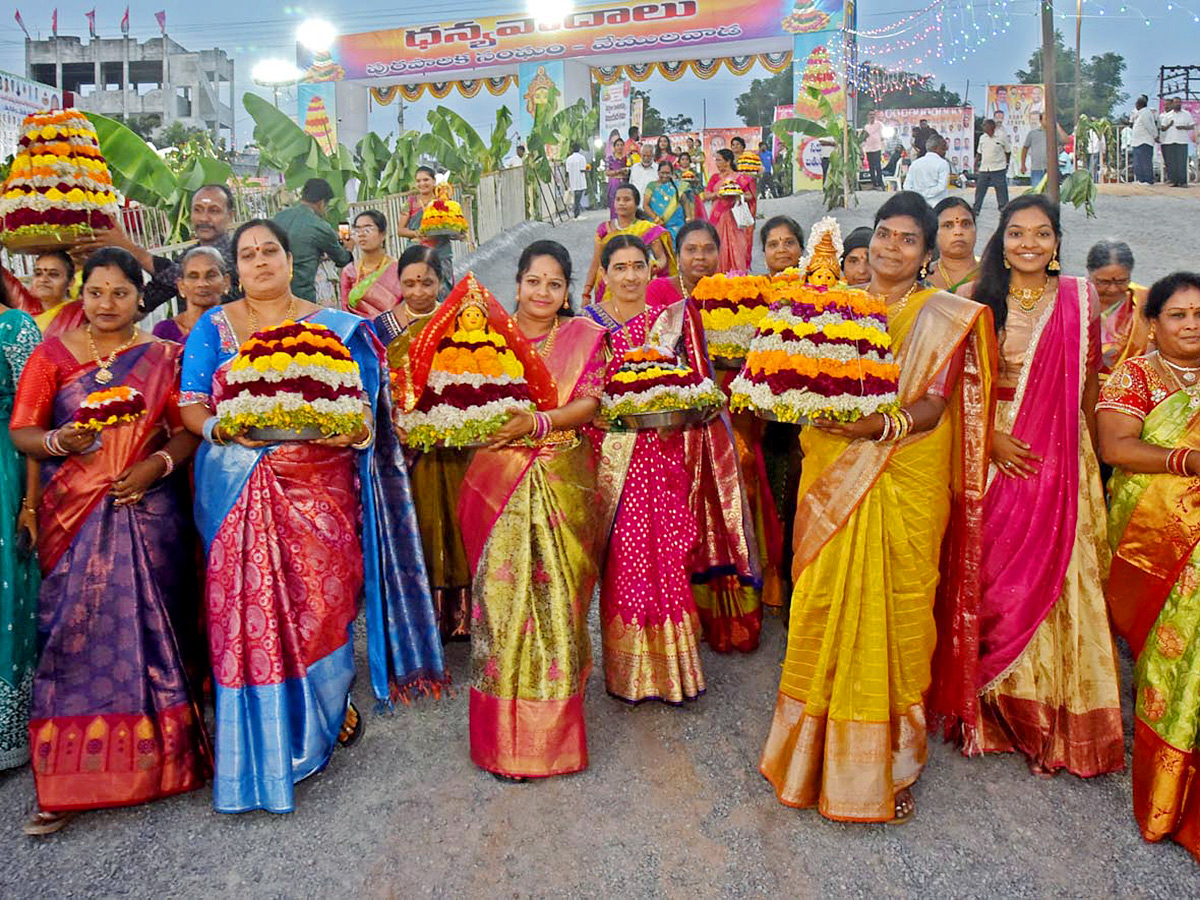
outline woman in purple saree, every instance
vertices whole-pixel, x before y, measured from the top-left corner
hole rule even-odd
[[[211,766],[193,681],[201,657],[196,573],[192,561],[185,463],[198,442],[183,429],[177,402],[177,374],[182,348],[141,331],[134,322],[143,278],[139,264],[125,250],[106,248],[91,256],[83,268],[83,303],[89,324],[44,342],[31,356],[20,383],[10,425],[17,448],[41,462],[41,489],[37,509],[37,544],[43,579],[39,600],[39,635],[43,648],[34,679],[29,731],[39,806],[25,827],[27,834],[47,834],[62,828],[72,811],[137,804],[202,787]],[[84,400],[101,389],[133,388],[144,401],[145,411],[130,421],[107,425],[98,435],[73,424]]]
[[[1008,204],[982,258],[979,280],[973,286],[973,298],[992,307],[1000,340],[1001,356],[992,463],[983,511],[984,544],[977,683],[980,706],[978,721],[963,734],[966,752],[1022,751],[1035,775],[1047,776],[1061,769],[1086,777],[1123,769],[1123,741],[1116,656],[1102,590],[1109,566],[1105,509],[1093,439],[1100,354],[1098,304],[1086,280],[1058,275],[1058,248],[1061,237],[1058,206],[1041,195],[1026,195]]]

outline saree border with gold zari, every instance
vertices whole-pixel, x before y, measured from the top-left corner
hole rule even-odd
[[[1200,654],[1200,478],[1183,478],[1168,474],[1133,474],[1117,469],[1110,483],[1111,504],[1108,536],[1115,556],[1106,595],[1116,630],[1130,642],[1135,658],[1135,697],[1132,772],[1132,805],[1143,838],[1152,842],[1170,837],[1185,847],[1200,863],[1200,784],[1195,777],[1200,765],[1200,669],[1196,664]],[[1159,401],[1143,419],[1142,440],[1165,448],[1200,445],[1200,412],[1182,389]],[[1108,384],[1113,385],[1123,373],[1117,368]],[[1126,366],[1145,365],[1142,359],[1127,360]]]
[[[464,478],[458,509],[472,577],[472,684],[468,701],[471,760],[482,769],[510,776],[545,777],[583,770],[588,762],[583,696],[592,666],[586,619],[597,572],[594,454],[586,436],[554,433],[544,444],[477,451]],[[570,402],[597,356],[602,359],[605,331],[593,322],[579,317],[562,323],[546,364],[557,385],[559,407]]]
[[[788,651],[771,730],[760,760],[760,772],[771,782],[781,803],[796,807],[817,806],[821,815],[840,821],[882,822],[895,818],[895,793],[915,782],[926,760],[926,727],[922,695],[930,683],[929,668],[934,649],[933,609],[921,613],[914,592],[928,591],[931,608],[939,580],[939,562],[952,557],[976,568],[981,537],[979,523],[996,357],[989,315],[983,305],[930,288],[915,294],[888,326],[901,370],[899,397],[907,405],[925,396],[962,346],[963,368],[939,426],[895,444],[847,440],[805,428],[806,458],[795,529],[793,575],[796,582]],[[941,535],[925,535],[932,559],[877,559],[879,571],[856,570],[842,554],[854,548],[840,544],[878,529],[907,531],[907,523],[880,521],[883,500],[872,513],[864,505],[890,466],[909,466],[926,454],[947,452],[956,461],[947,477],[946,508],[932,513],[930,525],[935,531],[947,522],[959,531],[944,542]],[[883,622],[875,622],[876,640],[894,641],[895,658],[882,664],[882,686],[859,682],[862,659],[846,658],[855,651],[841,627],[830,637],[832,607],[813,609],[811,625],[806,622],[805,574],[817,579],[834,578],[846,597],[854,593],[862,617],[869,615],[858,592],[884,579]],[[956,651],[948,660],[969,667],[971,650],[970,632],[977,622],[977,580],[960,579],[941,602],[955,604]],[[910,580],[909,615],[896,622],[893,604],[901,577]],[[846,702],[889,707],[883,719],[868,719],[834,706]],[[806,630],[824,633],[819,646],[801,646],[791,639]],[[794,684],[805,667],[813,672],[807,690]],[[888,694],[884,700],[871,690],[879,686]],[[953,542],[961,545],[952,556],[947,549]]]

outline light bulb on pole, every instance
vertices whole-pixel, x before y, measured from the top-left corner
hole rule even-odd
[[[304,73],[294,64],[282,58],[270,58],[261,60],[253,66],[251,76],[253,81],[260,86],[272,88],[275,105],[279,109],[279,92],[281,88],[296,84],[302,78]]]

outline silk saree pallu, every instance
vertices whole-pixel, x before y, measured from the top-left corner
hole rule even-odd
[[[1114,552],[1107,597],[1115,629],[1128,640],[1135,655],[1135,697],[1132,772],[1134,813],[1143,837],[1150,842],[1172,837],[1200,861],[1200,786],[1195,777],[1200,764],[1200,480],[1165,474],[1135,474],[1117,470],[1110,483],[1109,540]],[[1099,408],[1117,409],[1143,417],[1142,440],[1163,447],[1200,446],[1200,417],[1194,397],[1164,386],[1144,359],[1134,359],[1115,370],[1104,390]],[[1157,403],[1152,397],[1170,394]]]
[[[352,626],[361,596],[366,614],[371,689],[381,705],[419,692],[435,692],[446,677],[404,464],[392,428],[377,428],[374,446],[360,452],[292,441],[263,448],[202,443],[196,462],[196,519],[208,553],[207,603],[216,700],[216,768],[213,805],[220,812],[237,812],[258,808],[283,813],[294,809],[294,784],[327,765],[345,715],[354,674]],[[216,403],[224,391],[224,374],[238,347],[227,317],[218,309],[204,316],[189,339],[183,377],[184,401]],[[323,311],[311,318],[334,329],[357,361],[377,423],[391,422],[389,392],[380,389],[379,351],[364,321],[348,313]]]
[[[460,501],[463,532],[473,575],[472,608],[472,685],[470,693],[470,744],[472,761],[482,769],[510,776],[543,777],[583,770],[588,760],[583,703],[592,660],[586,620],[596,577],[597,537],[595,463],[591,443],[581,436],[562,434],[537,447],[511,447],[477,452],[468,470]],[[598,397],[603,383],[604,330],[583,318],[562,324],[546,363],[558,386],[560,406],[582,396]]]
[[[361,262],[353,262],[343,268],[340,279],[342,305],[344,310],[369,319],[391,310],[399,302],[401,291],[397,262],[388,258],[384,264],[360,277],[358,273]]]
[[[654,214],[662,221],[663,225],[669,233],[670,240],[673,245],[681,227],[685,224],[687,217],[685,213],[686,204],[691,201],[690,195],[681,191],[678,182],[672,181],[666,183],[658,182],[651,186],[649,193],[649,205]]]
[[[957,492],[950,473],[983,470],[994,354],[984,308],[941,292],[918,292],[888,326],[901,368],[900,399],[908,406],[931,391],[961,353],[962,373],[948,394],[946,411],[936,427],[895,444],[845,440],[810,428],[802,430],[804,461],[794,544],[794,587],[787,651],[771,729],[759,766],[784,805],[816,808],[829,819],[872,822],[894,819],[896,793],[916,781],[926,761],[927,749],[923,696],[930,684],[935,640],[934,598],[939,584],[944,532],[958,504],[972,504],[972,497]],[[959,538],[978,543],[978,529]]]
[[[600,611],[606,690],[615,697],[634,703],[653,698],[675,704],[700,696],[705,688],[699,650],[702,629],[688,578],[699,536],[689,497],[691,478],[687,470],[683,434],[652,431],[628,433],[608,432],[603,437],[597,478],[601,499],[599,514],[607,544],[602,573]],[[625,350],[644,345],[649,329],[665,307],[651,306],[621,326],[596,305],[586,310],[608,330],[616,366]]]
[[[472,456],[472,450],[453,448],[435,448],[422,452],[410,448],[406,452],[416,514],[435,612],[443,639],[464,638],[469,635],[469,616],[471,579],[457,513],[460,490]],[[397,373],[408,366],[408,348],[430,319],[424,318],[415,321],[389,343],[387,353],[389,367]],[[411,381],[406,377],[400,380],[406,384]],[[399,404],[405,398],[395,398]]]
[[[125,468],[145,458],[165,444],[169,427],[182,427],[175,404],[179,345],[153,342],[122,351],[110,368],[114,382],[141,392],[147,411],[136,421],[104,428],[96,452],[46,460],[41,465],[43,496],[38,511],[38,549],[43,578],[39,606],[39,636],[43,648],[34,679],[29,733],[39,805],[45,811],[60,811],[132,805],[199,788],[209,772],[209,754],[190,676],[203,648],[195,628],[198,599],[191,552],[192,532],[187,521],[186,476],[183,472],[155,483],[136,504],[117,506],[108,491]],[[19,391],[11,427],[62,427],[69,423],[87,395],[101,388],[94,364],[80,364],[56,338],[39,349],[30,360],[26,391]]]
[[[1088,290],[1082,279],[1062,277],[1055,298],[1033,327],[1014,391],[998,403],[995,427],[1028,443],[1041,458],[1038,473],[1029,479],[1007,477],[992,468],[984,504],[985,553],[983,557],[979,671],[980,719],[967,741],[967,751],[1023,752],[1035,765],[1048,769],[1064,768],[1084,778],[1124,768],[1116,653],[1102,594],[1111,555],[1104,536],[1105,512],[1097,462],[1080,407],[1087,371],[1098,355],[1097,322],[1089,314]]]

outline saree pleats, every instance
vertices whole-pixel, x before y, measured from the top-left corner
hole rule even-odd
[[[475,572],[471,630],[473,679],[470,695],[470,758],[483,769],[511,776],[540,777],[579,771],[587,767],[587,747],[583,713],[584,691],[591,667],[591,648],[587,630],[588,610],[596,577],[595,554],[598,523],[594,514],[595,483],[593,458],[589,446],[579,441],[572,447],[540,453],[506,504],[489,537]]]
[[[358,538],[358,491],[354,452],[300,443],[284,443],[262,456],[209,546],[207,600],[217,713],[214,807],[221,812],[235,812],[258,808],[284,813],[294,808],[294,784],[327,764],[344,717],[354,671],[350,632],[363,582],[363,554]]]
[[[433,597],[434,609],[443,639],[469,637],[469,618],[471,578],[457,518],[459,491],[470,461],[470,451],[450,448],[434,448],[424,453],[416,454],[409,473],[425,562]]]
[[[920,701],[930,679],[930,663],[936,638],[932,602],[939,576],[937,564],[942,536],[950,514],[949,467],[952,429],[948,419],[917,441],[899,449],[845,524],[798,577],[794,591],[787,650],[775,715],[760,766],[783,804],[816,807],[829,818],[859,821],[886,821],[894,816],[894,793],[915,781],[926,759],[924,716]],[[808,429],[801,433],[807,470],[820,470],[821,462],[846,446],[846,442]],[[813,477],[805,474],[801,492]]]

